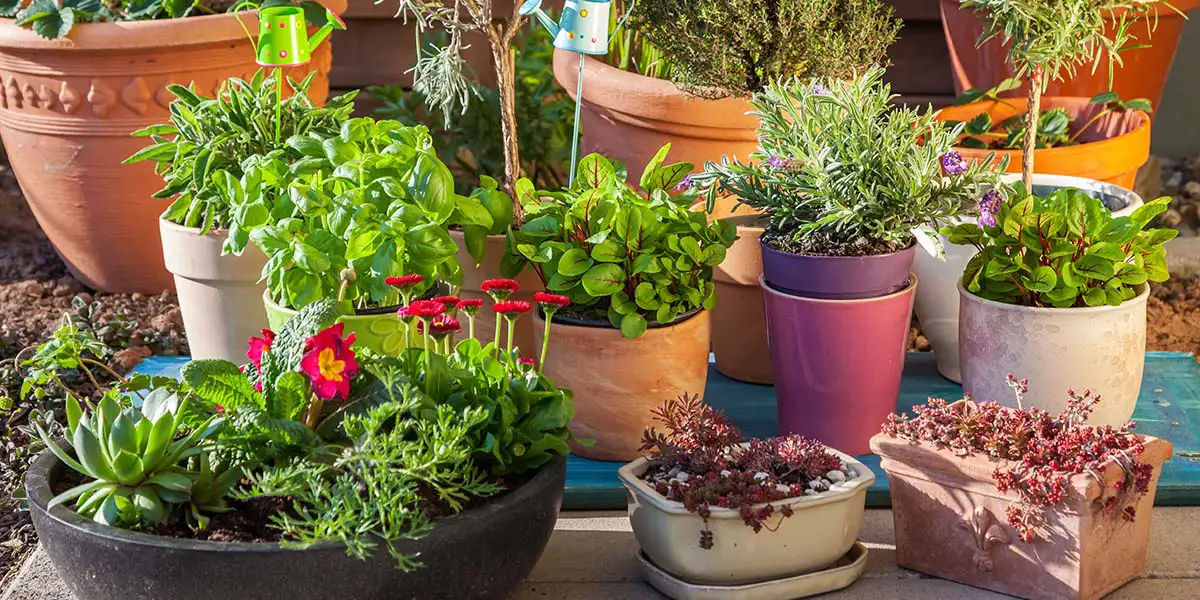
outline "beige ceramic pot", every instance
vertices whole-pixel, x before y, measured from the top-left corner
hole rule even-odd
[[[574,391],[575,416],[570,428],[577,439],[595,441],[590,445],[573,444],[572,450],[577,456],[604,461],[629,461],[638,457],[644,431],[652,422],[652,412],[666,401],[685,394],[703,394],[707,380],[710,339],[710,315],[706,310],[665,327],[649,328],[637,339],[626,339],[618,329],[605,326],[568,325],[556,322],[551,324],[550,347],[543,373],[560,387]],[[535,342],[540,350],[545,322],[541,315],[534,315]]]
[[[832,450],[857,475],[841,487],[812,496],[787,499],[771,503],[777,510],[789,505],[794,513],[789,519],[776,512],[759,534],[747,526],[737,510],[712,507],[708,527],[713,533],[713,548],[706,550],[699,547],[700,533],[704,528],[703,520],[680,503],[665,499],[640,477],[649,467],[647,459],[641,458],[621,468],[617,474],[632,496],[628,507],[631,526],[641,548],[656,566],[684,581],[695,584],[736,585],[788,577],[830,566],[849,551],[856,541],[864,512],[867,489],[876,477],[866,466],[845,454]]]
[[[1146,351],[1146,315],[1149,287],[1144,285],[1136,297],[1118,306],[1071,308],[1045,308],[1011,305],[984,299],[967,291],[959,282],[958,286],[960,301],[960,325],[959,350],[964,391],[979,401],[994,401],[1010,406],[1017,406],[1016,397],[1006,381],[1007,373],[1029,380],[1029,390],[1023,401],[1023,407],[1036,407],[1057,415],[1066,407],[1068,390],[1090,391],[1103,397],[1089,421],[1093,425],[1125,425],[1132,415],[1140,392]]]
[[[198,92],[211,96],[228,76],[250,77],[258,70],[250,41],[232,14],[175,19],[75,25],[69,39],[49,41],[7,19],[0,19],[0,131],[12,167],[33,214],[70,270],[88,286],[104,291],[158,293],[173,286],[164,264],[159,236],[152,235],[165,203],[150,196],[163,186],[150,163],[122,165],[123,160],[146,145],[146,139],[130,137],[132,131],[169,120],[169,83],[194,84]],[[325,43],[308,64],[287,74],[298,79],[315,69],[319,74],[311,90],[315,101],[324,103],[332,51]],[[257,20],[253,13],[242,13],[251,32],[256,30]],[[325,2],[336,11],[345,10],[345,0]]]
[[[583,134],[581,144],[582,154],[597,152],[626,165],[631,179],[636,182],[647,164],[665,143],[672,143],[669,162],[689,162],[701,171],[706,161],[719,161],[723,156],[736,157],[745,162],[757,148],[757,118],[745,114],[753,109],[746,100],[739,98],[712,100],[689,96],[669,81],[647,77],[610,66],[596,58],[555,49],[554,70],[557,81],[574,97],[579,79],[579,60],[582,55],[585,64],[581,120]]]
[[[1146,437],[1145,450],[1136,460],[1151,465],[1154,469],[1148,493],[1135,502],[1136,520],[1127,523],[1117,511],[1107,515],[1102,508],[1103,500],[1111,496],[1126,476],[1121,466],[1112,461],[1100,472],[1070,476],[1062,505],[1041,512],[1045,521],[1039,537],[1029,544],[1021,541],[1016,530],[1007,524],[1006,509],[1018,501],[1017,492],[1001,493],[996,489],[992,473],[1003,464],[980,454],[967,457],[879,434],[871,440],[872,451],[881,456],[881,466],[888,473],[896,538],[896,559],[899,566],[942,578],[1031,600],[1096,600],[1144,573],[1155,493],[1163,462],[1171,457],[1172,445],[1164,440]]]
[[[267,259],[256,246],[250,245],[241,256],[220,254],[226,232],[216,231],[202,235],[200,229],[184,227],[160,218],[159,223],[166,268],[172,273],[192,357],[196,359],[221,359],[240,364],[245,362],[249,338],[257,335],[268,325],[262,298],[266,286],[258,282]]]
[[[487,294],[481,291],[482,284],[485,280],[502,278],[500,271],[500,258],[504,255],[506,244],[506,236],[500,235],[488,236],[482,264],[476,265],[472,256],[467,252],[462,231],[452,229],[448,232],[458,247],[457,259],[464,272],[463,283],[458,292],[459,297],[465,299],[481,299],[484,305],[475,319],[475,338],[484,341],[492,340],[495,332],[495,313],[491,310],[492,300]],[[522,318],[518,323],[514,338],[514,342],[526,357],[536,357],[541,348],[535,344],[531,319]],[[516,279],[520,285],[520,290],[511,296],[511,299],[532,302],[534,294],[545,289],[533,269],[526,268]]]
[[[714,281],[717,303],[712,312],[712,347],[717,371],[732,379],[760,384],[773,383],[762,290],[758,284],[762,274],[762,258],[759,240],[763,232],[758,216],[753,215],[727,217],[737,224],[738,238],[728,250],[725,259],[714,271]]]

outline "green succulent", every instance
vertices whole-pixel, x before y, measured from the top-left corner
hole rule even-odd
[[[173,505],[192,504],[191,511],[203,523],[203,513],[216,507],[194,505],[192,493],[202,476],[210,484],[214,478],[213,473],[185,468],[184,462],[205,452],[203,444],[219,428],[221,418],[211,418],[180,437],[186,417],[187,400],[167,389],[158,389],[147,395],[140,408],[132,406],[122,408],[115,397],[121,393],[111,391],[103,397],[94,411],[85,415],[79,402],[73,397],[68,398],[66,406],[67,432],[75,457],[54,442],[41,426],[37,426],[39,435],[50,450],[69,467],[86,476],[90,480],[60,494],[50,501],[51,508],[74,499],[76,511],[83,516],[105,525],[126,527],[164,523],[171,512]]]

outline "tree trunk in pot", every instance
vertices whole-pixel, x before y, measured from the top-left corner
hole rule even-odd
[[[163,263],[161,242],[154,232],[166,202],[150,197],[164,185],[150,163],[122,165],[123,160],[146,145],[147,139],[130,137],[131,131],[169,120],[168,105],[173,97],[165,85],[194,83],[198,93],[211,96],[228,77],[250,78],[258,69],[250,41],[232,13],[206,16],[134,22],[76,24],[68,40],[47,40],[7,19],[0,19],[0,130],[14,172],[35,217],[73,274],[89,286],[103,291],[157,293],[172,287],[172,280]],[[319,73],[311,89],[315,101],[324,102],[332,51],[326,43],[314,55],[311,63],[286,73],[297,80],[314,70]],[[241,13],[251,31],[258,27],[254,13]],[[343,0],[326,3],[336,11],[346,8]]]
[[[494,338],[496,315],[491,309],[492,299],[480,289],[483,281],[502,278],[499,265],[506,248],[506,235],[488,236],[482,263],[476,266],[474,258],[466,251],[463,231],[452,229],[448,231],[458,247],[457,259],[464,271],[463,284],[457,295],[464,299],[480,299],[485,303],[474,320],[475,338],[486,344]],[[522,318],[517,324],[514,342],[521,350],[524,357],[536,358],[540,349],[540,344],[535,344],[533,326],[528,318]],[[533,269],[526,268],[516,279],[520,285],[520,290],[512,295],[510,299],[531,302],[534,294],[545,289]],[[466,316],[460,316],[464,329],[460,337],[466,337]]]
[[[192,358],[197,359],[222,359],[238,364],[245,363],[249,337],[257,336],[268,325],[262,299],[266,286],[258,282],[267,259],[255,245],[248,246],[242,256],[220,255],[226,232],[216,231],[202,235],[200,229],[184,227],[160,218],[159,222],[166,266],[173,276]]]

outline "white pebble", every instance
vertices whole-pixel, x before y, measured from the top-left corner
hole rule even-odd
[[[804,491],[804,495],[807,496],[813,496],[818,494],[819,493],[815,490],[811,489]]]
[[[676,476],[681,470],[681,468],[677,466],[673,467],[667,475],[668,478],[672,478]]]
[[[763,481],[769,478],[771,476],[765,472],[757,472],[754,476],[755,481]]]
[[[681,471],[675,475],[675,479],[681,482],[687,482],[690,477],[690,475],[686,472]]]
[[[727,470],[722,470],[719,474],[723,477],[728,477],[732,474],[731,471]]]
[[[782,484],[778,484],[774,487],[778,492],[787,494],[791,491],[789,486]]]
[[[824,477],[832,482],[842,482],[846,481],[846,474],[841,471],[837,470],[833,470],[828,472]]]

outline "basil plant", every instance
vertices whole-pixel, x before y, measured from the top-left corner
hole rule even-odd
[[[250,239],[269,257],[263,272],[271,298],[285,307],[297,309],[327,297],[347,302],[357,309],[395,305],[399,300],[396,291],[384,281],[389,276],[402,273],[423,274],[426,287],[437,281],[461,282],[462,270],[455,258],[457,248],[446,229],[450,221],[491,223],[490,217],[475,200],[455,195],[451,171],[435,154],[427,128],[365,118],[348,119],[335,134],[312,132],[290,138],[286,143],[303,158],[289,164],[280,157],[260,157],[238,185],[228,185],[234,210],[257,203],[264,190],[287,187],[288,195],[276,199],[276,206],[256,208],[259,223],[251,223]]]
[[[737,234],[734,225],[719,220],[710,224],[705,213],[688,210],[696,196],[685,181],[694,166],[687,163],[664,164],[671,145],[665,145],[647,166],[639,181],[640,191],[627,184],[624,166],[595,153],[580,160],[578,178],[572,188],[560,191],[537,191],[527,179],[519,180],[515,190],[526,213],[527,222],[511,232],[510,251],[521,259],[514,270],[512,261],[502,262],[502,268],[511,272],[526,264],[535,270],[549,291],[569,297],[573,306],[558,313],[606,321],[629,338],[638,338],[650,325],[666,325],[700,309],[711,309],[715,304],[713,268],[722,262]]]

